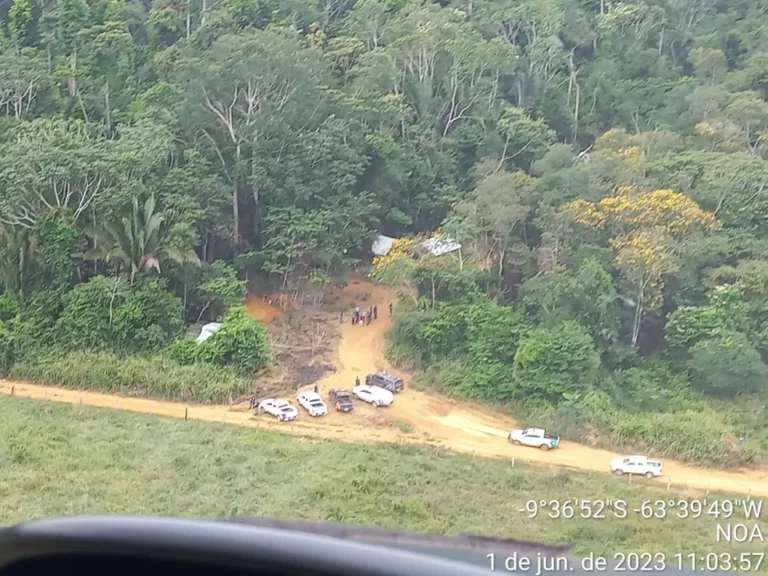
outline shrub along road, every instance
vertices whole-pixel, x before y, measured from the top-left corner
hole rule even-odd
[[[511,458],[601,472],[608,471],[610,459],[620,454],[563,441],[557,450],[544,452],[529,448],[512,446],[507,439],[508,431],[518,425],[513,418],[472,403],[448,399],[410,387],[398,394],[392,408],[378,409],[358,404],[351,414],[340,414],[333,411],[323,418],[312,420],[305,413],[294,423],[281,424],[265,416],[255,417],[243,406],[203,406],[141,399],[39,386],[0,379],[0,393],[84,405],[128,410],[178,418],[220,422],[243,426],[276,429],[291,433],[357,442],[400,442],[433,445],[452,451],[497,458]],[[336,359],[338,370],[318,383],[322,397],[326,397],[329,389],[335,387],[351,388],[357,376],[384,369],[404,377],[408,376],[392,368],[384,357],[384,334],[390,325],[387,310],[391,295],[387,288],[364,282],[350,283],[340,294],[345,301],[379,305],[379,319],[364,327],[345,324]],[[665,459],[665,478],[656,481],[662,485],[668,478],[676,487],[687,486],[695,489],[731,492],[768,497],[768,468],[734,472],[687,466]],[[398,422],[407,423],[411,431],[406,432],[396,426]]]

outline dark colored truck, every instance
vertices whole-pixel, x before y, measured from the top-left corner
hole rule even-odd
[[[366,385],[371,386],[375,386],[383,388],[393,393],[399,392],[404,389],[404,384],[403,380],[393,375],[383,372],[380,372],[372,374],[367,374],[365,381]]]
[[[334,406],[337,411],[346,412],[350,412],[354,407],[351,394],[348,390],[340,389],[330,389],[329,395],[330,403]]]

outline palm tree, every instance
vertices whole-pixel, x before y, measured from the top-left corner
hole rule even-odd
[[[155,269],[160,273],[160,261],[170,260],[180,263],[187,262],[200,265],[200,260],[192,249],[181,249],[168,243],[169,222],[165,214],[156,209],[155,194],[149,197],[141,209],[137,197],[133,197],[130,211],[108,223],[102,228],[89,228],[85,231],[94,241],[94,247],[86,257],[100,259],[117,268],[118,272],[126,273],[130,270],[130,282],[133,286],[136,273]]]

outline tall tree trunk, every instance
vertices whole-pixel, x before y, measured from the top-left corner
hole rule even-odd
[[[436,301],[436,286],[434,274],[431,277],[431,292],[432,308],[434,308]]]
[[[636,348],[640,330],[642,317],[644,309],[644,291],[647,284],[647,281],[645,277],[641,277],[637,300],[635,307],[635,313],[633,323],[632,335],[631,340],[632,346]]]
[[[240,241],[239,224],[239,210],[238,187],[240,164],[241,147],[239,143],[236,144],[236,155],[234,171],[232,182],[233,187],[232,196],[233,220],[233,244],[235,255],[237,255]]]
[[[70,56],[70,75],[68,79],[68,89],[70,96],[74,97],[77,91],[77,86],[76,82],[75,73],[77,65],[77,51],[76,47],[73,47],[73,50]]]
[[[186,28],[185,39],[189,39],[191,31],[191,0],[187,0],[186,21]]]
[[[261,222],[260,199],[260,192],[257,186],[253,186],[252,191],[255,206],[254,207],[254,238],[256,242],[257,246],[261,247]]]
[[[112,133],[111,118],[111,111],[109,81],[107,80],[104,87],[105,93],[105,107],[107,131],[108,135],[111,137]]]

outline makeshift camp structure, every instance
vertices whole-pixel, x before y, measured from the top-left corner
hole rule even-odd
[[[379,235],[373,243],[372,248],[372,253],[376,256],[383,256],[387,255],[395,239],[387,236]]]
[[[423,242],[421,246],[434,256],[439,256],[459,250],[461,248],[461,244],[453,241],[447,238],[440,238],[434,237]]]
[[[200,335],[197,337],[196,342],[199,343],[203,342],[209,338],[217,331],[221,328],[221,323],[212,322],[214,323],[209,323],[203,326]]]
[[[448,238],[442,238],[434,237],[420,243],[421,248],[435,256],[440,256],[461,249],[461,244]],[[384,235],[379,235],[373,243],[372,248],[372,253],[376,256],[384,256],[388,254],[395,239]]]

